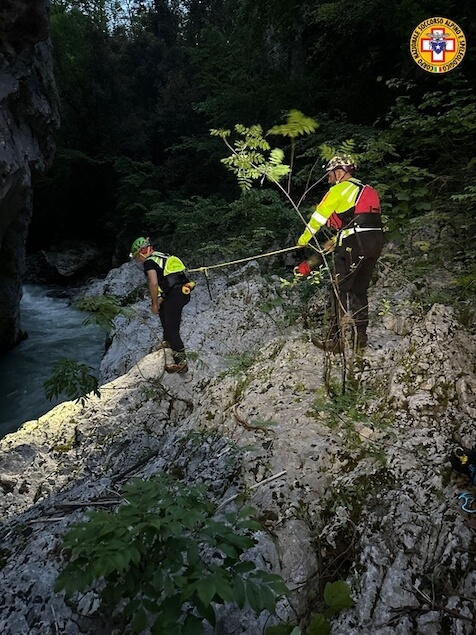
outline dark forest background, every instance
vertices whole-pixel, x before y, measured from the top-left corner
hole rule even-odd
[[[309,0],[52,0],[50,20],[56,80],[61,102],[62,123],[53,168],[35,184],[34,211],[27,248],[30,253],[71,241],[90,240],[102,248],[110,264],[126,261],[131,241],[142,233],[153,237],[159,247],[188,258],[189,265],[201,265],[225,257],[239,257],[275,247],[293,245],[302,230],[302,223],[289,204],[270,183],[243,193],[219,160],[228,154],[222,140],[209,134],[211,128],[232,128],[236,124],[261,124],[265,130],[285,121],[289,110],[296,109],[319,122],[317,132],[298,141],[291,193],[298,200],[311,167],[321,160],[319,147],[324,144],[336,147],[352,138],[360,158],[359,177],[377,186],[382,196],[388,231],[395,240],[414,217],[432,210],[439,217],[451,218],[461,226],[461,248],[469,270],[475,271],[476,250],[465,241],[475,221],[476,59],[476,3],[472,0],[361,0],[356,2]],[[419,22],[434,15],[452,19],[465,31],[468,49],[463,62],[450,73],[433,75],[420,69],[410,57],[409,38]],[[300,210],[306,219],[327,188],[323,182],[305,200]],[[281,138],[270,141],[289,152]]]

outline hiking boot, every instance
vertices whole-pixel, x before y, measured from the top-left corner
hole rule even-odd
[[[182,361],[184,362],[169,364],[165,366],[165,371],[168,373],[174,373],[185,374],[188,370],[188,366],[186,361]]]
[[[177,365],[181,367],[177,370],[178,374],[184,374],[188,372],[188,365],[186,361],[185,361],[180,364]]]
[[[314,345],[320,349],[334,354],[338,354],[342,353],[342,349],[339,341],[333,340],[320,340],[315,336],[311,336],[311,341]]]
[[[180,374],[185,374],[188,370],[188,366],[185,351],[184,350],[180,351],[174,352],[173,357],[173,363],[167,361],[165,368],[166,372],[172,373],[176,372]]]

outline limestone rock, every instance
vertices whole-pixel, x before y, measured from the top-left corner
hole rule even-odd
[[[59,125],[58,102],[52,70],[51,43],[48,38],[48,10],[49,4],[47,0],[4,0],[0,13],[0,272],[0,354],[11,348],[22,338],[19,310],[24,269],[24,252],[27,233],[32,211],[32,179],[34,175],[41,174],[49,167],[54,155],[54,134]]]
[[[470,482],[451,471],[447,458],[457,438],[470,447],[474,442],[474,402],[476,338],[458,322],[454,310],[440,304],[421,314],[415,312],[412,332],[403,337],[385,329],[377,314],[378,298],[372,296],[371,348],[351,366],[358,392],[351,404],[352,394],[335,392],[330,400],[325,388],[338,387],[345,367],[341,356],[328,356],[312,345],[302,323],[287,319],[286,304],[296,301],[291,292],[278,290],[283,301],[268,312],[258,309],[262,302],[277,297],[277,281],[263,278],[256,269],[251,277],[237,276],[232,285],[221,275],[212,276],[210,295],[200,282],[184,314],[183,330],[189,353],[190,372],[183,376],[165,374],[163,352],[154,349],[158,339],[145,292],[135,305],[135,319],[118,318],[111,346],[103,363],[101,397],[93,397],[83,406],[66,402],[0,441],[0,513],[3,518],[0,587],[7,590],[0,602],[0,631],[5,634],[54,632],[97,635],[104,632],[94,592],[79,598],[77,604],[66,603],[62,594],[53,592],[53,581],[65,562],[59,546],[67,527],[82,517],[87,505],[114,493],[132,476],[146,478],[163,471],[177,475],[186,483],[205,483],[223,511],[235,508],[240,494],[257,509],[263,530],[256,535],[257,545],[247,554],[258,566],[283,575],[291,594],[279,604],[277,618],[227,606],[218,609],[216,628],[207,627],[207,635],[260,635],[266,626],[284,621],[306,627],[311,616],[322,610],[322,591],[328,580],[347,580],[356,605],[333,618],[331,635],[439,633],[444,627],[453,635],[473,635],[475,575],[472,559],[475,526],[471,516],[462,510],[458,495]],[[132,298],[144,281],[130,262],[93,286],[92,292],[113,291]]]

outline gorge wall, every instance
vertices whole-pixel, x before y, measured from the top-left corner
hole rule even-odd
[[[48,14],[49,0],[3,0],[0,10],[0,354],[11,348],[23,337],[21,328],[19,307],[22,291],[22,278],[24,273],[25,243],[32,212],[32,183],[36,176],[43,174],[51,164],[55,149],[54,135],[59,126],[59,107],[52,67],[52,50],[49,34]]]

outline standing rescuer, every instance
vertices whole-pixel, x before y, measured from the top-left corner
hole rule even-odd
[[[196,284],[189,280],[185,274],[185,266],[181,260],[175,256],[160,252],[154,250],[149,238],[139,237],[132,243],[130,256],[142,263],[148,280],[149,290],[151,301],[151,310],[153,314],[158,314],[162,325],[164,340],[161,345],[163,349],[172,349],[173,363],[166,363],[165,370],[170,373],[177,372],[181,374],[186,373],[188,368],[184,345],[180,335],[180,327],[183,309],[190,300],[190,293]]]
[[[333,289],[331,296],[331,324],[326,339],[322,341],[312,338],[313,343],[320,348],[334,353],[342,351],[340,332],[341,319],[345,312],[353,318],[355,329],[357,348],[364,349],[367,345],[368,307],[368,289],[372,274],[383,247],[383,234],[379,196],[375,189],[368,185],[364,184],[353,176],[356,166],[352,157],[348,155],[334,156],[325,167],[331,187],[316,208],[298,242],[298,246],[302,247],[308,244],[311,239],[324,225],[337,233],[322,246],[325,251],[333,251],[334,260]],[[308,262],[304,261],[296,269],[301,275],[309,275],[311,268]]]

